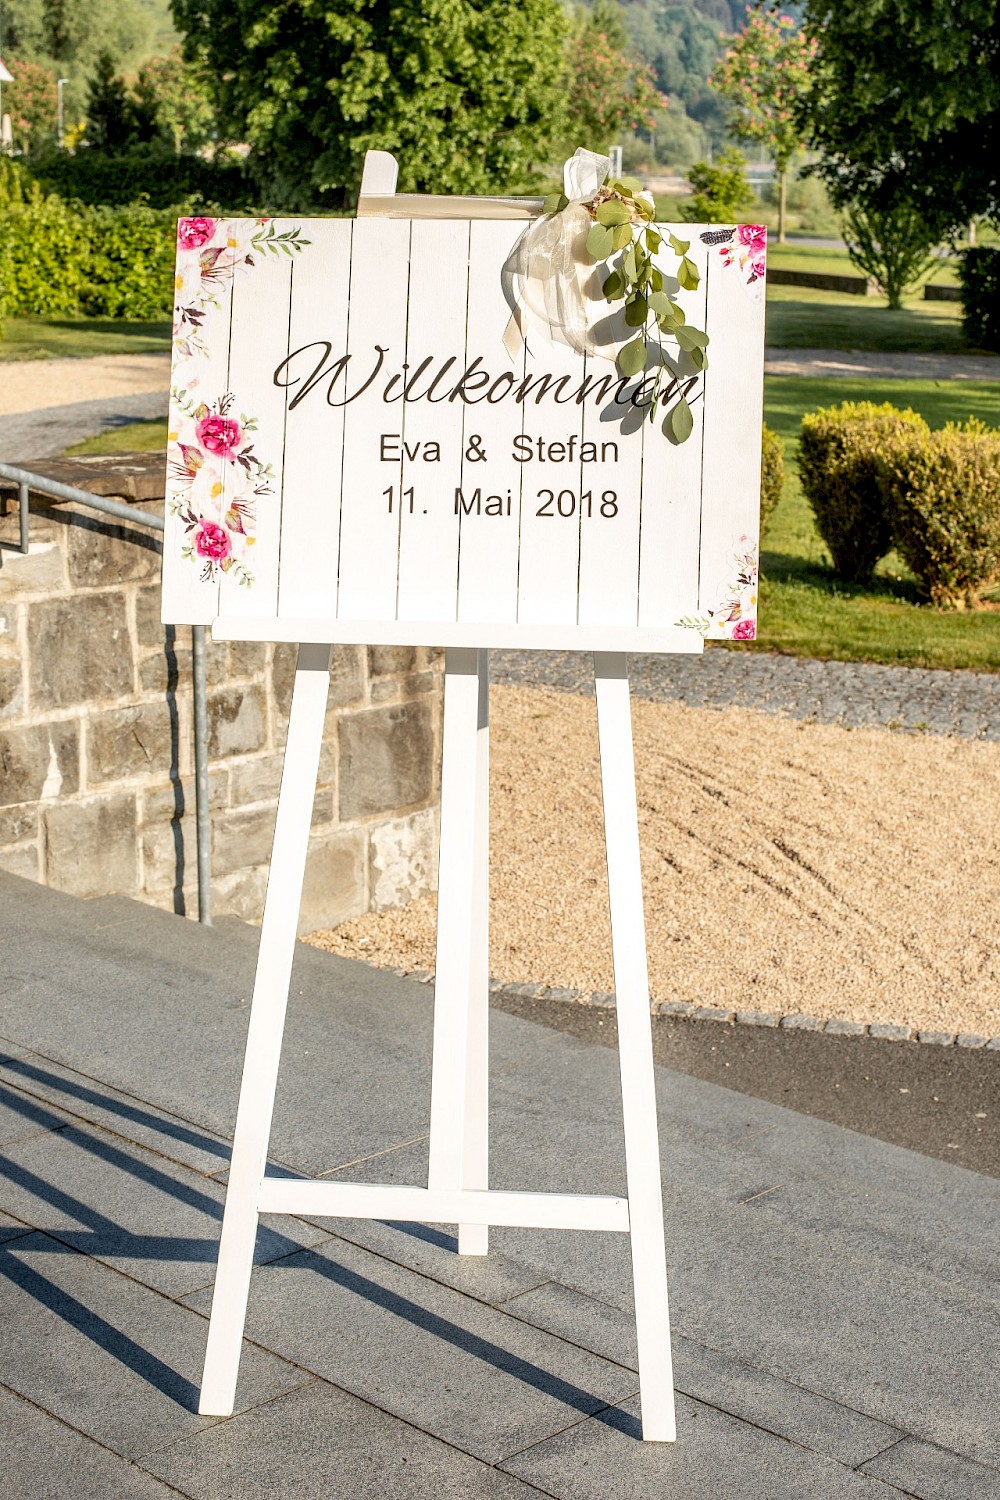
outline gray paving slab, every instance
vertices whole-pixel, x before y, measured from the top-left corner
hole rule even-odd
[[[675,1385],[680,1392],[847,1465],[855,1468],[899,1439],[899,1431],[870,1418],[680,1335],[672,1339]],[[634,1367],[636,1360],[634,1316],[576,1292],[554,1281],[504,1302],[503,1310],[604,1356]]]
[[[87,1076],[64,1067],[34,1052],[16,1057],[0,1055],[0,1102],[5,1084],[19,1097],[54,1107],[69,1120],[95,1124],[109,1132],[203,1173],[214,1174],[222,1167],[228,1168],[232,1143],[224,1137],[159,1110]]]
[[[671,1500],[715,1500],[715,1496],[746,1496],[758,1500],[890,1500],[897,1492],[878,1482],[720,1411],[682,1396],[678,1400],[678,1441],[673,1444],[639,1443],[639,1408],[636,1400],[582,1422],[508,1460],[503,1467],[561,1500],[634,1500],[635,1495],[669,1496]]]
[[[197,1392],[204,1357],[207,1323],[199,1315],[39,1233],[0,1247],[0,1382],[128,1460],[202,1428],[213,1420],[196,1416]],[[300,1385],[306,1377],[296,1368],[267,1352],[244,1347],[239,1407],[246,1409]]]
[[[225,1189],[212,1180],[91,1127],[71,1125],[58,1133],[33,1137],[5,1150],[0,1160],[3,1202],[10,1212],[68,1245],[107,1264],[168,1295],[178,1296],[214,1281]],[[259,1265],[328,1238],[328,1231],[290,1218],[265,1216],[257,1237],[255,1259]]]
[[[341,1240],[299,1254],[254,1275],[247,1324],[248,1337],[277,1353],[285,1353],[306,1369],[490,1464],[633,1392],[637,1383],[633,1373]],[[187,1300],[194,1307],[207,1307],[207,1294],[199,1293]]]
[[[0,1430],[3,1434],[2,1466],[4,1494],[14,1500],[66,1500],[67,1494],[103,1500],[169,1500],[178,1493],[137,1467],[125,1461],[17,1395],[0,1388]]]
[[[995,1469],[979,1465],[960,1455],[911,1438],[906,1438],[865,1464],[862,1470],[921,1500],[990,1500],[1000,1494],[1000,1477]]]
[[[32,1228],[26,1225],[0,1210],[0,1243],[5,1243],[32,1232]]]
[[[538,1493],[534,1488],[471,1457],[327,1383],[319,1381],[146,1457],[145,1465],[195,1500],[373,1500],[419,1500],[440,1496],[444,1500],[527,1500]]]
[[[40,1134],[62,1129],[71,1122],[68,1115],[50,1108],[36,1110],[31,1107],[31,1101],[24,1099],[14,1090],[5,1087],[0,1068],[0,1149],[4,1149],[13,1144]]]

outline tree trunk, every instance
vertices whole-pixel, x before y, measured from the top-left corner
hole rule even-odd
[[[778,242],[781,246],[786,243],[786,211],[787,189],[787,169],[782,168],[779,173],[778,235]]]

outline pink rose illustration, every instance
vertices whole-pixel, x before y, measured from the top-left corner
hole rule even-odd
[[[239,424],[234,420],[215,415],[209,415],[202,418],[196,425],[196,436],[199,443],[205,451],[227,459],[233,459],[234,451],[241,440],[242,434]]]
[[[179,219],[177,238],[180,248],[186,250],[197,250],[210,240],[215,231],[217,220],[205,217],[195,217]]]
[[[766,249],[767,229],[762,225],[750,225],[745,224],[737,226],[737,234],[741,244],[748,248],[753,258],[762,257]]]
[[[231,551],[231,541],[226,531],[217,524],[202,518],[199,523],[194,540],[194,548],[197,554],[213,562],[220,563],[228,557]]]
[[[743,619],[735,624],[732,631],[732,639],[737,640],[751,640],[755,639],[755,625],[753,621],[748,619]]]

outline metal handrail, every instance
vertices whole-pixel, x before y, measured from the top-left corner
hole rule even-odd
[[[198,909],[200,923],[212,926],[211,875],[211,837],[208,783],[206,633],[204,624],[192,626],[192,666],[194,709],[194,744]],[[165,519],[11,465],[0,463],[0,481],[15,484],[18,492],[20,553],[27,554],[29,549],[30,492],[34,491],[160,533],[164,531]]]

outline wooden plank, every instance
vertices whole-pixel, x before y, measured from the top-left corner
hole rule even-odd
[[[381,441],[389,409],[380,398],[391,372],[399,370],[406,357],[406,327],[409,286],[408,264],[411,226],[407,221],[358,220],[353,228],[352,303],[348,340],[349,363],[344,379],[338,383],[337,399],[347,399],[343,453],[344,480],[340,532],[338,613],[339,617],[393,619],[396,611],[399,530],[398,515],[388,510],[387,488],[401,489],[402,461],[395,467],[381,460]],[[369,400],[353,399],[370,378],[373,395]]]
[[[343,466],[344,406],[331,406],[325,398],[338,360],[346,353],[351,286],[352,220],[312,220],[304,231],[311,243],[293,265],[288,361],[276,376],[286,388],[286,433],[277,614],[300,613],[335,616],[337,607],[337,584]],[[310,393],[310,382],[315,374],[319,381]]]
[[[387,1185],[288,1179],[265,1177],[259,1190],[258,1206],[260,1213],[284,1213],[305,1216],[383,1219],[425,1223],[461,1223],[519,1227],[628,1232],[629,1212],[627,1199],[607,1196],[524,1192],[430,1189]]]
[[[286,220],[274,220],[256,236],[258,243],[242,241],[256,264],[234,280],[233,286],[227,419],[239,423],[239,436],[224,467],[223,514],[232,539],[234,565],[221,578],[219,612],[234,615],[277,611],[282,508],[281,500],[285,453],[286,391],[274,383],[273,371],[287,357],[292,271],[291,253],[277,248],[278,236],[296,227]]]
[[[458,618],[464,621],[511,622],[517,619],[519,529],[523,465],[516,460],[514,442],[523,432],[524,408],[509,398],[491,401],[490,394],[516,388],[524,376],[525,350],[522,342],[513,361],[504,351],[502,340],[512,312],[504,296],[499,271],[521,229],[504,223],[475,222],[470,225],[469,313],[466,363],[480,357],[488,369],[496,359],[495,380],[487,392],[475,392],[466,412],[465,432],[488,457],[488,465],[471,457],[463,462],[458,593]]]
[[[461,402],[443,401],[432,404],[427,399],[399,400],[384,408],[383,454],[402,453],[401,475],[392,498],[399,528],[397,615],[400,619],[456,618],[460,516],[456,513],[455,494],[462,481],[464,408]],[[469,265],[469,225],[463,222],[413,222],[410,249],[410,284],[412,289],[407,330],[406,388],[416,398],[430,386],[430,373],[452,357],[456,380],[461,373],[465,354]]]
[[[694,419],[694,430],[684,444],[674,444],[663,432],[663,420],[674,401],[658,411],[657,421],[644,424],[638,621],[641,626],[671,625],[683,617],[697,613],[702,495],[702,467],[705,376],[701,376],[673,340],[664,344],[687,380],[697,375],[697,382],[687,397]],[[679,238],[691,241],[689,255],[701,272],[700,286],[694,292],[679,290],[677,299],[690,324],[702,329],[706,327],[707,253],[689,225],[664,225]],[[664,270],[676,268],[677,258],[667,249],[659,256]],[[709,380],[713,376],[715,355],[722,359],[721,351],[709,346]]]
[[[523,626],[516,623],[474,622],[409,622],[381,620],[225,617],[215,619],[212,628],[214,640],[304,641],[340,643],[560,650],[592,650],[606,647],[623,651],[698,654],[704,649],[700,633],[679,627],[623,628],[600,626],[578,626],[573,620],[565,624]]]

